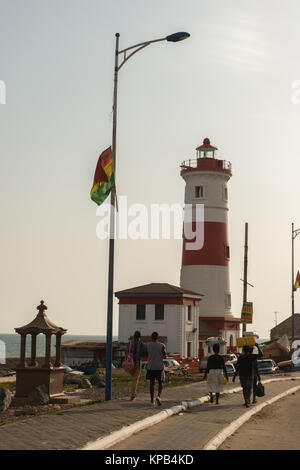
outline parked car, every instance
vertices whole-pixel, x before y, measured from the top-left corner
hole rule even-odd
[[[228,362],[232,363],[234,366],[237,362],[237,356],[234,354],[224,354],[226,355],[221,355],[224,357],[225,363]],[[206,370],[207,366],[207,364],[208,356],[204,357],[199,361],[199,372],[203,372]]]
[[[233,376],[235,374],[236,370],[235,365],[230,362],[226,362],[225,366],[226,368],[227,373],[229,376]]]
[[[292,361],[290,360],[286,360],[288,361],[284,361],[280,362],[277,364],[280,370],[290,372],[292,368]],[[294,364],[294,370],[296,371],[300,371],[300,364]]]
[[[259,374],[275,374],[279,372],[279,368],[277,364],[271,359],[260,359],[262,360],[257,360],[257,365]]]
[[[169,358],[167,358],[163,360],[164,364],[164,367],[167,368],[180,368],[181,366],[175,359]]]

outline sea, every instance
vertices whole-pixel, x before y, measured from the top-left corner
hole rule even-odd
[[[20,338],[21,338],[19,334],[0,334],[0,342],[1,350],[6,349],[6,358],[13,357],[20,357]],[[70,340],[105,340],[106,336],[75,335],[74,335],[64,335],[62,338],[62,342]],[[37,336],[37,357],[44,357],[45,353],[45,335],[41,334]],[[31,337],[32,336],[28,335],[26,341],[26,356],[29,357],[31,356]],[[51,341],[51,355],[55,355],[55,346],[56,340],[54,335]],[[113,337],[114,342],[119,338]]]
[[[2,353],[4,347],[6,351],[6,357],[20,357],[20,335],[16,334],[0,334],[0,348]],[[70,340],[105,340],[106,336],[75,335],[74,335],[64,335],[62,338],[62,342]],[[37,357],[44,357],[45,353],[45,335],[41,334],[37,336]],[[29,357],[31,356],[31,336],[28,334],[26,344],[26,356]],[[55,356],[55,344],[56,342],[55,337],[52,337],[51,346],[51,355]],[[269,339],[259,339],[258,343],[263,343]],[[113,337],[113,341],[117,341],[119,337]]]

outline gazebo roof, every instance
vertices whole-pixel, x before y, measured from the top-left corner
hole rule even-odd
[[[45,310],[47,310],[47,306],[45,305],[43,299],[40,304],[37,308],[39,312],[33,321],[23,327],[15,328],[16,333],[22,334],[27,333],[38,333],[36,334],[42,333],[46,334],[47,333],[57,334],[58,333],[65,334],[67,330],[60,327],[51,322],[46,315]]]

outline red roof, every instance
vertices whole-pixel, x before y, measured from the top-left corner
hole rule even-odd
[[[192,297],[200,299],[204,296],[202,294],[193,292],[167,283],[151,283],[148,284],[132,288],[116,292],[115,295],[117,298],[129,296],[144,297],[142,296],[153,297],[159,296],[168,297]]]
[[[196,148],[196,150],[200,151],[202,150],[206,151],[205,150],[213,151],[218,149],[210,144],[210,140],[207,138],[205,138],[202,145]]]

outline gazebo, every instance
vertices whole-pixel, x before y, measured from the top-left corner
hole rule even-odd
[[[63,377],[64,369],[61,362],[61,337],[67,330],[57,326],[50,321],[45,313],[47,307],[42,300],[37,308],[38,312],[37,316],[31,323],[19,328],[15,328],[16,333],[21,335],[20,361],[16,369],[16,394],[14,398],[14,403],[26,403],[26,399],[31,392],[38,386],[45,385],[48,393],[50,397],[57,395],[62,394],[63,390]],[[36,356],[36,339],[38,334],[44,334],[46,338],[45,355],[45,359],[44,364],[37,365]],[[29,364],[26,363],[26,339],[27,335],[31,335],[31,356]],[[56,335],[56,355],[54,364],[51,363],[51,339],[52,335]]]

